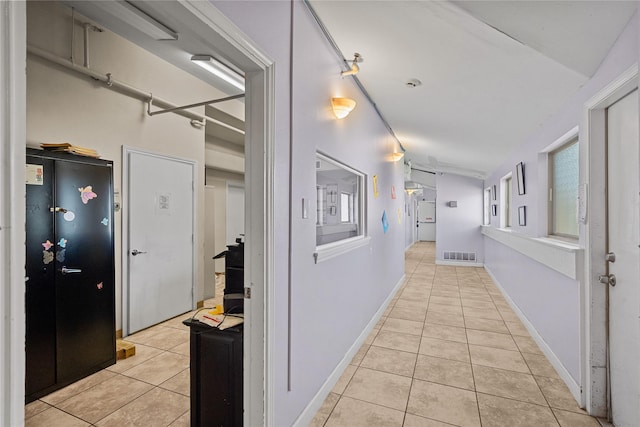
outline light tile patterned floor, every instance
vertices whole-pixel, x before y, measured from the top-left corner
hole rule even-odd
[[[598,427],[598,422],[582,411],[483,269],[435,266],[434,261],[434,244],[417,243],[406,254],[406,282],[328,397],[313,421],[312,426],[377,427],[515,426]],[[189,362],[188,329],[180,322],[192,314],[188,313],[126,338],[136,344],[137,355],[25,406],[26,427],[125,426],[166,427],[189,426]]]
[[[136,355],[120,361],[116,364],[60,390],[50,394],[25,406],[25,427],[60,427],[105,426],[186,427],[190,426],[189,330],[181,321],[192,316],[190,312],[130,336],[125,339],[136,344]],[[220,297],[205,301],[205,306],[210,307],[221,302],[224,285],[223,277],[216,285],[216,294]]]
[[[363,346],[353,359],[311,423],[313,427],[399,426],[412,427],[464,426],[503,427],[526,426],[598,427],[600,423],[580,409],[567,388],[487,274],[482,268],[435,266],[435,244],[420,241],[406,253],[406,281]]]

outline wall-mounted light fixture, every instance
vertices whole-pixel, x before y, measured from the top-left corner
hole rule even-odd
[[[423,187],[422,185],[416,182],[412,181],[405,181],[405,191],[408,195],[412,195],[418,193],[422,193]]]
[[[338,119],[342,119],[348,116],[350,112],[354,109],[356,105],[356,101],[352,99],[348,98],[332,98],[331,102],[333,111],[335,115]]]
[[[393,152],[391,155],[391,157],[392,161],[396,162],[400,160],[404,157],[404,152]]]
[[[411,188],[409,189],[405,189],[405,192],[409,195],[411,195],[419,193],[421,194],[422,193],[422,189],[415,188]]]
[[[359,69],[358,63],[364,62],[362,56],[358,53],[354,53],[354,59],[351,61],[344,61],[347,62],[351,62],[352,64],[350,69],[345,71],[341,71],[341,76],[345,76],[354,75],[358,73],[360,68]]]
[[[191,61],[204,69],[237,88],[243,91],[245,91],[244,77],[225,65],[215,59],[209,55],[195,55],[191,57]]]
[[[139,9],[131,3],[127,1],[100,1],[93,2],[92,6],[95,6],[110,15],[120,20],[144,33],[155,40],[178,40],[178,34],[143,11]]]

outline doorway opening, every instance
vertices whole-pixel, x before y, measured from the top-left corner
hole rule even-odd
[[[265,354],[265,324],[270,324],[265,302],[272,286],[272,205],[266,197],[272,193],[273,116],[270,111],[274,78],[272,61],[265,56],[212,5],[205,2],[164,2],[143,1],[135,3],[148,13],[163,17],[170,16],[182,25],[183,42],[189,43],[189,34],[194,35],[192,28],[198,27],[198,40],[206,40],[206,44],[192,45],[193,51],[199,51],[207,47],[218,52],[245,72],[247,88],[246,106],[251,105],[251,110],[246,117],[247,128],[251,130],[251,138],[247,140],[246,157],[248,165],[246,177],[247,186],[246,199],[253,209],[245,221],[247,272],[244,283],[252,288],[252,299],[245,304],[245,391],[244,401],[245,421],[248,425],[263,424],[269,416],[269,409],[264,406],[269,400],[267,395],[269,388],[264,385],[269,379],[270,363]],[[28,29],[19,25],[18,27],[2,26],[3,37],[26,49],[27,41],[24,36]],[[2,369],[7,378],[23,378],[23,369],[3,364]],[[8,402],[10,412],[16,414],[22,411],[23,400],[16,394]],[[10,347],[13,352],[22,352],[24,337],[16,333],[11,340]],[[19,131],[28,127],[25,114],[18,114],[12,123]],[[14,150],[24,150],[24,143],[11,139]],[[88,81],[85,85],[86,90],[95,90],[99,83]],[[49,142],[42,137],[28,138],[29,143]],[[119,157],[106,148],[103,155],[115,160]],[[29,60],[42,66],[44,60],[35,58],[32,53]],[[38,104],[27,98],[28,109],[38,108]],[[201,172],[198,191],[204,192],[203,179]],[[68,40],[64,40],[58,47],[69,47]],[[71,44],[72,53],[82,47]],[[139,119],[143,106],[139,103],[137,109]],[[167,120],[186,119],[178,116],[171,118],[167,114]],[[65,65],[59,64],[52,67],[59,71]],[[13,298],[11,304],[15,304],[19,304],[19,298]],[[121,130],[111,124],[114,134]],[[95,136],[88,132],[85,141]],[[99,59],[91,67],[99,68]],[[9,113],[3,111],[3,120],[7,118]],[[76,6],[83,2],[67,2]],[[115,146],[120,147],[121,142],[116,139]],[[121,174],[120,165],[116,170],[117,175]],[[45,139],[54,138],[53,132]],[[81,124],[82,116],[76,118]],[[179,145],[181,140],[172,143]]]

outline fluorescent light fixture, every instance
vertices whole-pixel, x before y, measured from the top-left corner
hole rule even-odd
[[[223,80],[237,88],[243,91],[245,91],[244,77],[225,65],[208,55],[195,55],[191,57],[191,61]]]
[[[178,40],[178,34],[138,8],[128,1],[96,1],[90,3],[116,18],[156,40]]]

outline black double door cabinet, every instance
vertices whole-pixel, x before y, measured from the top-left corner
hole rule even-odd
[[[183,323],[190,327],[190,377],[191,427],[241,427],[243,423],[243,330],[242,325],[224,330],[216,329],[196,320],[187,319]]]
[[[115,363],[115,304],[112,162],[28,149],[27,153],[26,186],[26,401],[31,401]]]

